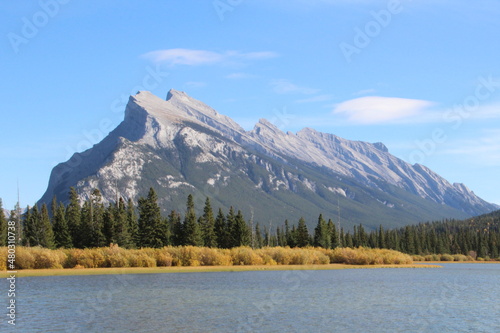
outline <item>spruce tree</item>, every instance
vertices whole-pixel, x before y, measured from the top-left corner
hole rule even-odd
[[[251,237],[249,228],[244,219],[242,213],[239,209],[238,212],[234,219],[234,223],[231,230],[231,238],[233,242],[233,247],[245,246],[249,246],[251,241]]]
[[[139,218],[138,222],[139,232],[139,247],[151,247],[156,248],[163,247],[164,235],[163,237],[161,225],[162,223],[161,210],[157,203],[158,199],[156,194],[153,188],[150,188],[147,198],[140,198],[138,204]]]
[[[127,202],[126,214],[126,218],[127,222],[128,232],[130,236],[130,246],[131,248],[135,248],[139,245],[140,239],[138,229],[138,219],[135,211],[135,207],[133,203],[132,199],[129,198]]]
[[[81,220],[81,207],[79,202],[78,195],[74,187],[71,187],[69,194],[69,203],[66,209],[66,220],[68,227],[72,240],[73,246],[81,248],[82,247]]]
[[[233,231],[235,223],[235,219],[236,217],[234,212],[234,208],[231,206],[228,213],[226,217],[226,227],[227,245],[226,243],[227,248],[232,248],[238,246],[237,244],[236,246],[236,241],[233,236]]]
[[[215,220],[214,229],[215,234],[216,236],[216,240],[219,248],[229,248],[228,235],[228,230],[225,216],[221,208],[219,208],[217,216]]]
[[[114,242],[120,246],[126,248],[131,248],[135,247],[132,237],[129,231],[129,223],[127,213],[127,209],[123,198],[120,198],[113,211],[114,215],[114,227],[113,225]]]
[[[50,219],[48,209],[46,204],[44,203],[42,206],[40,214],[40,221],[39,219],[40,225],[39,229],[40,235],[40,246],[52,249],[55,248],[53,228]]]
[[[378,245],[377,243],[378,248],[382,249],[386,248],[386,242],[385,237],[384,230],[382,225],[379,226],[378,237]]]
[[[178,213],[174,210],[172,210],[168,217],[168,221],[169,227],[171,231],[171,241],[172,245],[176,246],[180,246],[184,245],[184,234],[183,225],[181,221],[181,217],[179,213]]]
[[[83,248],[92,247],[92,236],[93,214],[93,209],[91,201],[89,200],[84,202],[79,215],[81,220],[79,224],[79,230],[77,238],[79,243],[79,247]]]
[[[117,209],[116,205],[112,204],[110,204],[105,208],[103,216],[103,236],[104,234],[106,244],[117,244],[115,234],[115,219],[116,215],[115,212]]]
[[[185,245],[199,246],[203,246],[203,236],[201,232],[199,224],[197,220],[194,205],[193,195],[189,194],[187,201],[187,209],[184,221],[184,237]]]
[[[308,231],[307,226],[303,217],[301,217],[298,224],[297,231],[296,241],[298,247],[306,247],[310,244],[309,241],[309,235]]]
[[[328,231],[330,235],[331,248],[334,249],[338,247],[340,247],[339,237],[339,233],[334,223],[330,218],[327,225],[328,227]]]
[[[55,246],[59,248],[72,248],[73,244],[68,226],[66,222],[65,211],[65,207],[63,203],[60,203],[57,207],[53,213],[53,224],[54,238]]]
[[[98,189],[94,189],[92,193],[91,199],[93,210],[93,215],[91,233],[91,247],[100,247],[107,246],[106,239],[104,235],[104,218],[105,208],[102,202],[102,195]]]
[[[314,236],[314,246],[321,247],[327,249],[331,247],[331,234],[328,229],[328,226],[321,213],[319,216],[317,225],[315,229]]]
[[[207,196],[205,203],[204,211],[202,219],[203,223],[202,224],[202,229],[204,241],[204,246],[209,247],[214,247],[214,248],[218,246],[217,242],[217,238],[215,232],[215,221],[213,211],[211,207],[210,199]]]
[[[40,217],[38,208],[35,204],[35,207],[31,208],[28,206],[24,215],[23,232],[24,235],[22,243],[25,246],[34,246],[39,245],[39,241],[36,237],[36,227],[39,223],[38,220]],[[16,213],[12,210],[9,220],[12,218],[12,212]]]

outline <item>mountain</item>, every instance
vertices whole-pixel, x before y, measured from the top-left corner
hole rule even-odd
[[[315,225],[319,212],[336,221],[340,214],[342,224],[346,229],[362,222],[366,227],[394,227],[427,220],[446,218],[464,218],[489,212],[500,207],[483,201],[463,184],[451,184],[428,168],[420,164],[411,165],[390,154],[384,144],[348,140],[306,127],[297,133],[285,133],[265,119],[260,119],[252,131],[246,131],[229,117],[220,114],[212,108],[180,91],[169,90],[166,101],[144,90],[129,98],[123,122],[104,139],[86,151],[74,154],[71,159],[56,166],[52,172],[47,190],[40,202],[49,203],[55,194],[61,201],[68,201],[68,188],[74,185],[82,201],[88,199],[93,188],[99,188],[106,202],[114,202],[118,196],[136,200],[152,187],[157,191],[162,209],[184,212],[187,195],[194,194],[197,208],[201,210],[206,196],[211,198],[213,207],[222,207],[226,212],[230,205],[242,210],[246,217],[265,225],[281,225],[285,219],[305,217],[311,227]]]

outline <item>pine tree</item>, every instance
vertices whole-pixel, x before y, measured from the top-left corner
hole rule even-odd
[[[298,224],[297,231],[297,235],[296,240],[298,248],[299,247],[305,247],[309,245],[309,235],[308,231],[307,226],[303,217],[301,217]]]
[[[296,242],[297,236],[297,230],[295,225],[292,225],[292,228],[290,232],[290,238],[287,239],[287,242],[288,246],[293,247],[291,248],[297,247],[297,240]]]
[[[215,221],[212,208],[211,207],[210,199],[207,196],[205,203],[204,211],[202,219],[203,223],[202,224],[202,230],[204,241],[204,246],[209,247],[218,247],[217,241],[217,237],[215,233]]]
[[[194,205],[194,200],[192,195],[190,193],[187,200],[187,209],[184,221],[184,235],[185,245],[199,246],[203,246],[203,236],[201,232],[200,227],[197,221]]]
[[[23,232],[24,236],[22,244],[25,246],[34,246],[39,245],[39,241],[36,237],[36,227],[39,223],[38,221],[40,217],[38,208],[35,204],[35,207],[31,208],[28,206],[25,213],[23,218],[24,222],[23,227]],[[12,211],[9,220],[11,220],[13,212],[15,215],[15,211]]]
[[[129,225],[127,213],[127,209],[123,198],[120,198],[113,211],[114,215],[114,229],[113,227],[114,240],[120,247],[131,248],[135,247],[132,237],[129,231]]]
[[[314,246],[321,247],[327,249],[331,247],[331,234],[328,229],[328,226],[321,213],[319,216],[317,225],[315,229],[314,236]]]
[[[7,244],[7,234],[8,236],[7,229],[8,231],[7,219],[4,213],[2,200],[0,197],[0,247],[6,246]]]
[[[74,246],[79,248],[83,247],[81,231],[82,231],[81,224],[81,207],[79,202],[78,195],[74,187],[71,187],[69,194],[70,201],[66,209],[66,220],[73,245]]]
[[[328,231],[330,235],[330,238],[331,248],[336,249],[334,248],[340,247],[339,238],[339,234],[336,227],[334,223],[330,218],[327,225],[328,227]]]
[[[25,236],[24,239],[24,245],[29,246],[40,246],[48,248],[54,248],[54,236],[52,227],[46,204],[42,204],[41,212],[36,205],[30,210],[28,206],[28,212],[25,216],[24,231]]]
[[[402,240],[403,244],[402,248],[404,252],[408,253],[409,254],[416,254],[415,247],[414,235],[410,228],[410,226],[406,226],[405,228],[404,237]]]
[[[378,248],[382,249],[386,248],[386,243],[385,239],[384,230],[381,224],[380,223],[378,234],[378,245],[377,243]]]
[[[228,242],[228,234],[227,230],[228,230],[225,216],[221,208],[219,208],[217,217],[216,218],[214,226],[214,231],[216,236],[217,242],[219,248],[229,248],[230,246]]]
[[[84,202],[79,215],[81,220],[79,224],[79,230],[77,238],[79,243],[79,247],[83,248],[92,247],[92,239],[93,213],[93,206],[91,201],[89,200]]]
[[[242,213],[239,209],[238,212],[234,219],[234,223],[231,230],[231,237],[233,241],[233,247],[246,246],[250,246],[251,238],[250,231],[243,217]]]
[[[94,189],[91,196],[91,200],[93,209],[93,215],[91,228],[91,232],[90,236],[91,242],[90,247],[102,247],[107,245],[105,236],[104,235],[104,218],[105,208],[102,202],[102,195],[98,189]]]
[[[46,204],[44,203],[42,206],[40,214],[40,245],[44,247],[52,249],[55,248],[53,228],[50,219],[48,209]]]
[[[139,217],[138,223],[139,231],[139,237],[140,241],[138,247],[151,247],[158,248],[164,246],[163,242],[164,238],[161,225],[162,221],[161,212],[157,202],[158,200],[157,196],[153,188],[150,188],[147,198],[140,198],[138,203]]]
[[[226,230],[227,240],[227,247],[230,248],[236,247],[236,241],[233,236],[233,231],[235,223],[235,217],[234,208],[231,206],[228,213],[226,217],[226,226],[227,232]]]
[[[176,246],[180,246],[184,245],[184,234],[183,225],[181,221],[181,217],[179,213],[178,213],[174,210],[173,209],[169,215],[168,220],[168,222],[169,226],[172,233],[171,239],[172,245]]]
[[[117,209],[116,205],[110,204],[105,208],[103,216],[103,236],[104,234],[106,244],[117,244],[116,240],[115,231],[115,220],[116,214],[115,212]]]
[[[53,224],[54,238],[55,246],[59,248],[72,248],[73,244],[68,226],[66,222],[65,211],[65,207],[63,203],[61,203],[54,209],[53,207]]]
[[[127,203],[126,214],[126,218],[127,222],[128,232],[130,236],[130,247],[135,249],[138,245],[140,241],[138,227],[138,219],[135,211],[135,207],[133,203],[132,199],[129,198]]]

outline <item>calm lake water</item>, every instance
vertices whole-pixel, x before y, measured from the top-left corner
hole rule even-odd
[[[441,332],[500,332],[500,264],[446,264],[440,269],[377,269],[314,271],[279,271],[122,275],[47,277],[18,278],[17,319],[16,332]],[[0,328],[6,328],[5,319]]]

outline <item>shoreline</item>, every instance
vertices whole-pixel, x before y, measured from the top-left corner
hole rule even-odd
[[[16,277],[54,276],[102,275],[123,274],[153,274],[176,273],[194,273],[217,272],[235,272],[258,271],[279,271],[302,270],[331,270],[354,269],[370,269],[393,268],[441,268],[437,263],[423,264],[413,263],[415,264],[391,265],[359,265],[337,264],[315,265],[250,265],[218,266],[180,266],[158,267],[122,267],[100,268],[83,268],[77,269],[73,268],[59,269],[29,269],[16,271]],[[13,273],[9,271],[1,271],[0,278],[5,278]]]

